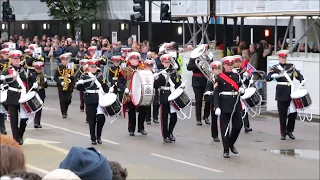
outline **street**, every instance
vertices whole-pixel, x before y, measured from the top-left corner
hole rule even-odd
[[[278,119],[265,116],[258,116],[249,120],[254,131],[247,134],[242,131],[235,146],[240,151],[238,155],[230,154],[232,158],[226,159],[222,157],[223,150],[221,142],[213,142],[210,131],[210,125],[197,126],[193,109],[191,120],[179,120],[174,132],[177,142],[165,145],[161,136],[160,124],[145,125],[145,129],[148,135],[144,136],[137,133],[134,137],[129,136],[127,129],[127,119],[121,117],[112,124],[106,122],[103,132],[103,144],[94,146],[110,160],[118,161],[124,167],[128,169],[129,179],[281,179],[319,179],[319,124],[297,121],[295,133],[296,140],[280,141],[279,124]],[[58,168],[60,163],[65,157],[72,146],[91,147],[91,143],[88,126],[85,122],[86,114],[79,111],[79,92],[75,90],[67,119],[62,119],[59,107],[57,87],[49,87],[46,92],[47,97],[44,104],[42,120],[43,129],[34,129],[32,124],[28,125],[24,138],[25,142],[23,147],[27,160],[27,166],[28,170],[38,173],[42,176],[50,171]],[[186,92],[193,98],[191,83],[191,72],[187,72],[184,65],[183,78],[187,80]],[[8,121],[6,123],[8,134],[12,135]]]

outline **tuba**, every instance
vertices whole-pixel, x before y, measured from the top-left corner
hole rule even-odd
[[[205,45],[201,45],[199,46],[191,52],[190,57],[195,59],[195,63],[198,68],[205,77],[210,81],[214,82],[215,80],[215,78],[213,74],[209,63],[205,54],[204,54],[206,50],[206,46]]]
[[[68,74],[69,76],[68,69],[64,69],[64,71],[63,78],[64,76],[63,83],[64,81],[63,87],[63,91],[68,91],[69,85],[71,83],[71,79],[69,79]]]

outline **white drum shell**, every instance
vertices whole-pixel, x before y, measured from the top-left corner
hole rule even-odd
[[[133,104],[137,106],[140,105],[149,105],[152,103],[154,94],[154,77],[153,73],[149,70],[138,70],[140,71],[135,71],[132,76],[131,83],[130,92],[131,90],[131,99]]]

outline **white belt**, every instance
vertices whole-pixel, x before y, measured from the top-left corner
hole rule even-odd
[[[233,96],[238,95],[238,92],[220,92],[219,95],[228,95]]]
[[[98,93],[100,91],[98,90],[85,90],[85,93]]]
[[[21,93],[21,89],[10,87],[7,89],[15,92]]]
[[[114,77],[111,79],[115,80],[118,80],[118,77]]]
[[[170,87],[166,87],[162,86],[159,88],[162,90],[170,90]]]
[[[277,82],[278,85],[282,85],[291,86],[289,82]]]

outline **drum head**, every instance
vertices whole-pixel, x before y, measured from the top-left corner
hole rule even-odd
[[[134,105],[138,105],[140,103],[142,94],[141,85],[142,83],[140,75],[138,71],[136,71],[132,76],[130,89],[131,91],[131,98],[132,102]]]
[[[3,91],[0,91],[0,103],[4,103],[7,99],[7,90]]]
[[[168,100],[169,101],[171,101],[175,99],[180,96],[183,92],[184,90],[181,88],[179,88],[177,89],[169,95]]]
[[[23,103],[29,100],[35,96],[36,96],[36,92],[34,91],[30,91],[32,92],[29,92],[21,97],[19,100],[19,103]]]
[[[241,96],[241,99],[245,99],[249,98],[256,92],[256,88],[252,87],[245,89],[245,93]]]
[[[291,94],[291,98],[293,98],[294,99],[303,97],[308,94],[308,91],[305,89],[301,89],[296,91],[292,93]]]
[[[113,93],[109,93],[105,94],[99,97],[99,105],[103,107],[106,107],[112,105],[117,99],[117,95]]]

